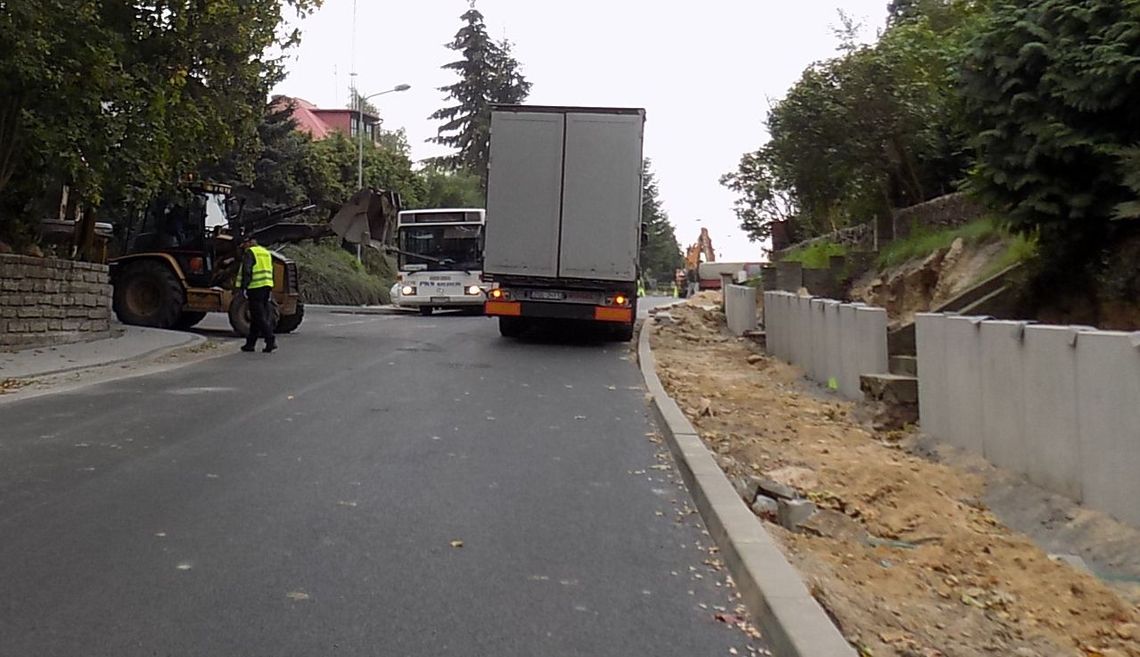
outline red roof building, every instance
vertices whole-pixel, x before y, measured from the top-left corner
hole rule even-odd
[[[325,139],[335,132],[340,132],[353,139],[357,138],[357,128],[363,119],[365,138],[373,142],[377,140],[380,121],[378,116],[349,109],[322,109],[303,99],[277,95],[273,100],[275,108],[287,103],[292,104],[292,115],[298,130],[307,133],[315,140]]]

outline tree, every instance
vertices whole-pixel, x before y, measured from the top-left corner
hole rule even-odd
[[[891,23],[876,44],[862,47],[855,42],[851,24],[840,31],[845,43],[842,56],[811,65],[783,99],[772,105],[766,122],[770,139],[761,149],[745,155],[736,171],[723,176],[722,183],[740,195],[735,209],[741,224],[753,240],[765,238],[772,222],[788,219],[796,236],[807,238],[889,215],[895,207],[906,207],[949,192],[968,169],[967,131],[956,77],[970,39],[986,11],[970,0],[915,0],[896,3]]]
[[[1103,0],[1031,0],[1027,2],[998,1],[992,19],[973,44],[964,75],[969,117],[979,130],[973,142],[977,159],[969,184],[984,198],[1003,210],[1013,229],[1038,235],[1042,250],[1059,267],[1091,262],[1125,230],[1135,230],[1135,219],[1140,218],[1140,146],[1140,125],[1134,116],[1140,101],[1140,3]]]
[[[463,171],[448,171],[436,166],[428,166],[420,172],[424,189],[421,203],[423,208],[482,208],[485,204],[485,198],[479,177]]]
[[[796,202],[793,190],[784,188],[775,172],[771,152],[765,147],[757,151],[743,155],[737,170],[726,174],[719,179],[721,184],[739,195],[733,207],[740,226],[752,242],[766,240],[771,234],[773,223],[791,220],[796,214]]]
[[[279,31],[285,6],[304,14],[314,8],[318,0],[220,0],[207,3],[106,3],[93,0],[46,0],[42,2],[7,2],[0,13],[0,142],[0,200],[8,216],[31,216],[31,206],[51,183],[66,183],[90,206],[105,201],[115,205],[131,205],[175,184],[179,176],[229,159],[249,178],[259,149],[257,132],[268,91],[282,76],[284,51],[297,42],[297,31]]]
[[[460,17],[465,23],[447,47],[463,55],[460,60],[444,65],[444,69],[455,71],[461,79],[451,85],[440,88],[454,104],[439,110],[431,115],[430,119],[444,121],[432,142],[456,149],[454,154],[436,159],[435,164],[454,170],[464,169],[478,175],[485,190],[489,143],[490,105],[497,103],[520,103],[528,96],[531,85],[520,72],[520,65],[513,57],[511,44],[505,40],[496,44],[487,36],[483,15],[473,7]]]
[[[649,158],[643,161],[641,219],[647,238],[641,248],[640,259],[643,276],[655,280],[660,284],[672,280],[675,270],[682,266],[683,258],[674,228],[660,202],[658,185]]]

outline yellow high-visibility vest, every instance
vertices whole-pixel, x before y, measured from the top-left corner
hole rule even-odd
[[[254,263],[251,274],[249,289],[254,289],[266,287],[271,287],[274,285],[272,256],[269,250],[261,246],[251,246],[248,251],[254,256]],[[238,282],[238,287],[242,284],[243,273],[239,269]]]

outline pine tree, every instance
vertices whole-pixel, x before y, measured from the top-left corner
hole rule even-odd
[[[484,188],[486,183],[486,171],[489,154],[489,133],[490,105],[497,103],[520,103],[528,96],[531,84],[525,80],[511,51],[511,44],[505,40],[496,44],[487,34],[483,16],[471,3],[472,7],[460,17],[465,23],[447,47],[462,54],[462,59],[445,65],[444,69],[455,71],[461,77],[455,84],[440,88],[454,104],[432,114],[429,119],[445,121],[432,142],[457,149],[454,154],[436,159],[435,163],[450,170],[466,170],[478,175]]]
[[[643,161],[641,219],[647,238],[641,248],[641,268],[644,276],[660,285],[665,285],[672,280],[675,270],[682,266],[683,257],[673,227],[661,205],[656,178],[651,169],[651,161],[647,159]]]

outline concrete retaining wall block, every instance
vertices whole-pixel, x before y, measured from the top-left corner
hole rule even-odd
[[[945,379],[953,410],[949,413],[946,440],[959,447],[980,455],[984,453],[984,444],[982,430],[982,387],[980,326],[982,318],[952,316],[946,319],[944,334],[946,354],[945,369]]]
[[[1025,334],[1025,354],[1024,369],[1025,391],[1025,437],[1027,444],[1027,475],[1034,483],[1078,501],[1082,499],[1078,439],[1076,353],[1077,336],[1081,329],[1057,326],[1027,326]]]
[[[917,353],[919,377],[919,405],[920,423],[924,432],[941,440],[949,440],[949,421],[950,403],[946,381],[946,350],[945,329],[947,316],[939,314],[921,313],[915,317]]]
[[[724,287],[726,321],[731,332],[735,335],[739,336],[756,328],[757,298],[757,290],[753,287],[729,285]]]
[[[1140,528],[1140,401],[1140,333],[1096,332],[1078,335],[1076,351],[1076,385],[1078,397],[1080,476],[1084,504],[1108,513],[1123,521]]]
[[[1026,453],[1027,449],[1024,424],[1025,410],[1024,337],[1027,322],[1005,321],[985,321],[980,328],[981,351],[980,364],[981,369],[982,429],[984,456],[993,464],[1018,472],[1025,472],[1027,467]]]

